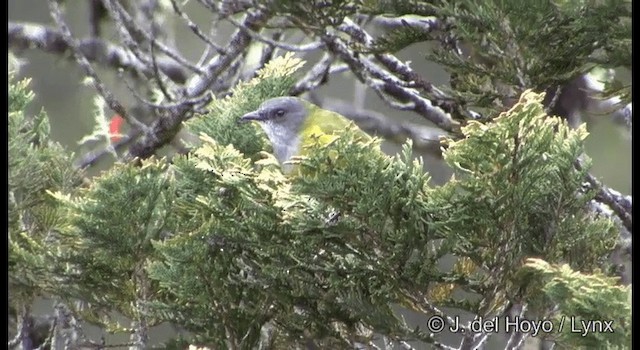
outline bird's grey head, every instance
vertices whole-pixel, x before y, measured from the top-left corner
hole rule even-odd
[[[257,121],[265,132],[272,144],[276,158],[282,163],[297,153],[300,142],[300,130],[309,112],[301,99],[294,97],[279,97],[270,99],[262,103],[257,110],[253,111],[242,116],[238,121],[242,122]]]

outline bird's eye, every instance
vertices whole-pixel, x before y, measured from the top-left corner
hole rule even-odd
[[[284,110],[280,109],[278,110],[276,110],[275,115],[278,117],[280,117],[284,116],[285,112]]]

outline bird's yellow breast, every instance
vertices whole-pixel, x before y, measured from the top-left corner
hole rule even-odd
[[[300,134],[302,142],[301,146],[302,152],[312,144],[317,143],[324,145],[331,143],[343,132],[356,124],[339,114],[334,112],[322,109],[310,103],[306,103],[306,107],[309,112],[308,117],[303,124]],[[365,142],[371,141],[371,137],[356,126],[358,141]]]
[[[357,127],[353,122],[339,114],[334,112],[322,109],[310,103],[305,103],[309,114],[302,126],[300,132],[300,142],[297,156],[307,156],[314,146],[325,146],[334,142],[337,138],[349,128],[356,133],[356,140],[359,142],[368,142],[372,140],[370,136]],[[285,172],[291,175],[298,174],[300,170],[298,166],[289,163],[290,166],[285,167]],[[332,160],[336,160],[338,154],[333,154]]]

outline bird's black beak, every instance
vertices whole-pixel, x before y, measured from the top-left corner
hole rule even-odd
[[[238,123],[246,123],[252,121],[258,121],[263,119],[261,115],[257,111],[253,111],[244,115],[237,120]]]

